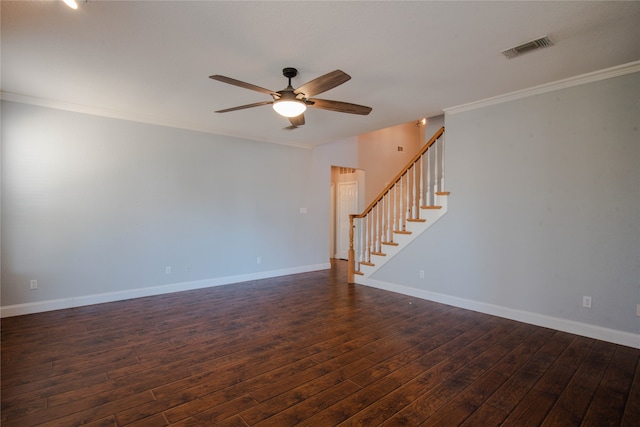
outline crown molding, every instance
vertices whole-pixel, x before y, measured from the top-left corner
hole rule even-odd
[[[507,102],[549,92],[616,77],[638,72],[640,72],[640,60],[629,63],[593,72],[580,75],[549,83],[481,100],[444,109],[445,114],[454,114]]]
[[[292,143],[286,143],[278,141],[253,139],[248,137],[240,137],[228,134],[216,132],[210,129],[203,128],[191,123],[171,121],[149,116],[97,107],[90,106],[59,101],[4,92],[0,92],[0,99],[7,101],[33,105],[48,108],[68,111],[85,114],[135,122],[153,125],[180,129],[210,134],[225,136],[242,139],[276,144],[290,146],[298,148],[311,149],[314,147],[308,144]]]

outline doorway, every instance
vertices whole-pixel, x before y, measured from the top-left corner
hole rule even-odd
[[[332,176],[331,191],[331,242],[330,246],[331,250],[330,257],[338,259],[348,259],[349,241],[349,225],[350,227],[349,215],[359,213],[363,209],[364,193],[364,171],[352,168],[338,167],[333,166],[331,176]]]
[[[357,181],[339,182],[337,185],[336,223],[337,230],[336,241],[336,258],[343,259],[348,259],[349,239],[350,214],[358,213],[357,198],[358,194]]]

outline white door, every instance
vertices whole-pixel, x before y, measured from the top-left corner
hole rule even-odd
[[[349,214],[357,214],[358,186],[357,182],[341,182],[336,185],[338,185],[337,216],[336,220],[337,224],[337,257],[341,259],[348,259],[349,241]]]

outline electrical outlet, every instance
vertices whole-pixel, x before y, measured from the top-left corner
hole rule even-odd
[[[636,315],[639,316],[640,316],[640,304],[637,304]]]
[[[30,289],[33,290],[38,289],[38,281],[36,280],[30,280]]]
[[[583,296],[583,307],[586,308],[591,308],[592,302],[592,298],[589,296]]]
[[[257,257],[257,262],[256,260],[257,264],[261,264],[261,257]]]
[[[419,270],[419,276],[420,278],[424,278],[425,277],[425,273],[424,270]]]
[[[172,273],[172,269],[171,266],[166,266],[165,269],[165,273],[166,275],[170,275]]]

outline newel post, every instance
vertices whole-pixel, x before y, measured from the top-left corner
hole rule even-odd
[[[355,262],[354,239],[354,216],[352,213],[349,218],[350,223],[349,228],[349,240],[348,263],[348,283],[353,285],[355,276]]]

